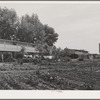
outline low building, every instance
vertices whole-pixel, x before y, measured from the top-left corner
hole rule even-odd
[[[36,46],[31,43],[24,42],[14,41],[2,39],[0,39],[0,52],[19,52],[22,48],[23,46],[25,48],[25,52],[33,53],[37,53],[38,52],[35,48],[35,47]]]
[[[89,52],[84,50],[71,49],[69,49],[69,54],[70,54],[72,58],[80,58],[78,57],[83,58],[88,58]]]
[[[14,57],[15,54],[21,51],[22,48],[24,48],[24,51],[27,53],[32,54],[36,54],[40,52],[38,51],[37,51],[34,44],[25,42],[13,41],[12,40],[0,39],[0,57],[3,61],[4,57],[2,57],[6,54],[9,54]]]

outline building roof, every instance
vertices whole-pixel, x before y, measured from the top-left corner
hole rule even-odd
[[[25,52],[35,53],[39,52],[35,49],[35,45],[31,43],[23,42],[15,41],[3,39],[0,39],[0,51],[5,51],[18,52],[22,49],[22,46],[26,47],[25,48]]]
[[[81,52],[86,53],[88,53],[88,51],[84,50],[73,49],[69,49],[69,50]]]
[[[3,42],[9,43],[16,44],[26,45],[35,46],[35,44],[26,42],[15,41],[11,40],[4,39],[0,39],[0,43]]]

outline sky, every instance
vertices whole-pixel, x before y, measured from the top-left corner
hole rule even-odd
[[[34,13],[38,15],[40,20],[43,24],[47,24],[55,29],[55,32],[59,34],[58,41],[54,44],[58,47],[61,47],[62,49],[66,47],[72,49],[83,49],[88,51],[91,53],[99,53],[100,33],[100,3],[96,4],[97,3],[66,3],[48,3],[50,2],[44,3],[36,3],[32,2],[24,3],[12,3],[4,2],[6,3],[1,2],[0,5],[1,8],[6,7],[10,9],[11,8],[15,9],[15,12],[16,10],[18,16],[20,17],[23,15],[27,14],[32,15],[30,14]]]

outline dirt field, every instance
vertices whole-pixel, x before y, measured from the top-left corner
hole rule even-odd
[[[3,64],[4,63],[0,63],[0,89],[5,90],[9,89],[13,90],[100,90],[100,60],[90,60],[92,61],[86,60],[88,61],[84,61],[66,62],[51,63],[44,65],[40,65],[26,64],[20,65],[12,63],[11,64],[7,63]]]

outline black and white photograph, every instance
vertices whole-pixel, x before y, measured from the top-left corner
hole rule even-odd
[[[60,2],[59,3],[55,2],[50,3],[50,2],[30,2],[26,3],[24,2],[13,3],[9,2],[4,2],[0,1],[0,90],[75,90],[73,91],[80,90],[100,90],[100,3],[73,3],[73,1],[69,3],[67,2],[64,3]],[[58,91],[61,92],[63,91]]]

